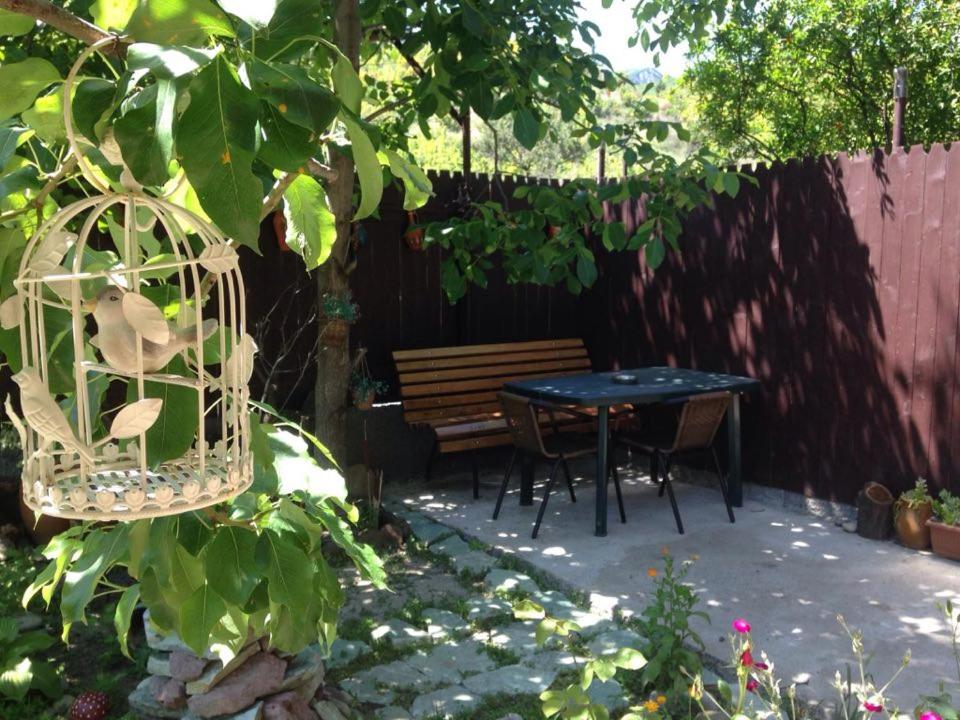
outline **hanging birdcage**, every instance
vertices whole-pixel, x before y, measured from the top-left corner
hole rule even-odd
[[[75,519],[123,520],[168,515],[205,507],[228,499],[247,489],[252,481],[247,402],[255,345],[246,331],[243,282],[235,249],[214,227],[188,210],[146,193],[124,166],[118,191],[86,159],[74,131],[70,103],[65,102],[64,115],[70,147],[86,180],[101,193],[64,207],[38,228],[25,248],[16,284],[17,294],[2,307],[4,326],[19,324],[23,367],[14,377],[21,390],[22,420],[7,406],[23,443],[23,495],[27,506],[40,513]],[[111,224],[117,249],[116,262],[104,263],[105,254],[89,246],[99,225]],[[79,67],[103,42],[84,50],[66,78],[62,93],[69,99]]]

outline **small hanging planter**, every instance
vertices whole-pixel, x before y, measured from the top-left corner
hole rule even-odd
[[[290,252],[291,250],[286,241],[287,222],[284,213],[280,210],[275,210],[272,215],[272,224],[279,249],[283,252]]]
[[[328,347],[336,347],[344,345],[349,337],[349,328],[359,317],[359,308],[352,300],[349,292],[341,296],[326,294],[321,301],[321,314],[325,321],[321,334],[321,341]]]
[[[423,248],[425,234],[425,230],[422,226],[418,226],[418,217],[416,211],[408,211],[407,216],[407,228],[403,234],[403,238],[409,248],[414,251],[421,251]]]
[[[357,409],[365,411],[372,408],[377,397],[387,392],[388,388],[387,384],[372,377],[366,359],[366,348],[359,348],[354,363],[354,369],[351,380],[351,393],[354,405]]]

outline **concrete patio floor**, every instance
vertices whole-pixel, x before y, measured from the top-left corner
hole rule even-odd
[[[533,507],[519,507],[516,480],[497,522],[490,519],[500,478],[493,472],[482,475],[480,500],[471,498],[469,475],[446,475],[425,483],[388,487],[388,496],[524,561],[589,594],[594,604],[631,614],[644,609],[653,585],[646,570],[660,566],[665,545],[676,558],[698,557],[687,579],[702,597],[701,607],[711,615],[712,624],[695,623],[711,656],[726,661],[729,655],[728,634],[732,619],[745,616],[752,624],[756,648],[768,652],[784,682],[809,675],[809,694],[826,701],[837,696],[831,685],[836,670],[844,670],[852,655],[849,641],[836,619],[839,614],[864,634],[866,651],[875,655],[868,670],[882,683],[896,671],[907,649],[913,659],[888,694],[906,710],[911,711],[920,694],[935,694],[940,680],[956,683],[956,670],[947,627],[935,605],[950,598],[960,603],[960,564],[905,549],[892,542],[869,541],[844,531],[829,520],[774,508],[747,500],[734,525],[728,523],[718,490],[693,484],[674,483],[687,534],[678,535],[667,498],[659,498],[648,477],[634,468],[622,468],[627,524],[620,524],[611,487],[608,537],[594,537],[594,496],[590,463],[574,466],[578,502],[572,504],[562,484],[552,495],[538,540],[529,538],[541,494],[538,486]]]

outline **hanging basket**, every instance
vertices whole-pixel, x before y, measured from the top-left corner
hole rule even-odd
[[[74,519],[127,520],[181,513],[222,502],[246,490],[252,482],[247,406],[255,345],[245,330],[244,286],[235,249],[213,226],[183,208],[147,194],[124,168],[119,189],[110,186],[85,158],[73,130],[70,102],[63,105],[69,145],[85,178],[101,193],[62,208],[41,226],[27,244],[15,284],[18,293],[0,307],[4,327],[19,326],[23,368],[14,378],[21,390],[22,420],[7,403],[7,412],[20,433],[24,454],[22,480],[24,501],[34,512]],[[119,263],[105,268],[88,244],[99,221],[118,209],[123,216]],[[117,381],[127,383],[126,402],[101,417],[99,388]],[[150,262],[139,238],[160,235],[168,260]],[[64,96],[69,98],[80,65],[107,40],[85,49],[64,82]],[[170,427],[179,429],[181,453],[172,458],[164,440]],[[170,277],[167,285],[152,284],[160,274]],[[96,338],[86,331],[96,323]],[[191,440],[184,428],[196,428]]]

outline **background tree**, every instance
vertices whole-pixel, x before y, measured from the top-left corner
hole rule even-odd
[[[905,126],[907,143],[951,142],[960,136],[960,1],[929,2],[922,0],[776,0],[757,4],[733,3],[717,32],[692,44],[693,61],[681,83],[696,97],[699,139],[731,158],[785,158],[890,145],[892,127],[892,80],[894,67],[903,66],[909,70],[909,100]]]

